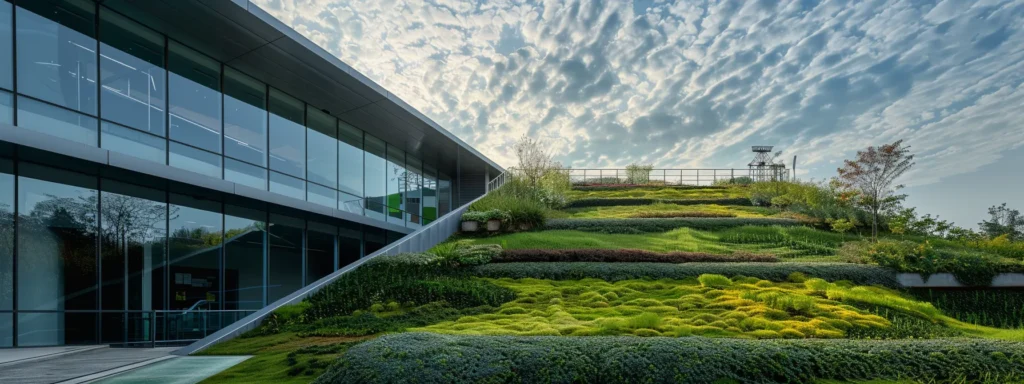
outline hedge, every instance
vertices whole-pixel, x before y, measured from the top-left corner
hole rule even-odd
[[[730,188],[726,186],[705,186],[683,185],[654,185],[632,184],[626,184],[621,184],[587,185],[574,185],[571,189],[581,191],[614,191],[627,189],[648,190],[674,189],[681,190],[724,190]]]
[[[625,218],[621,219],[591,218],[569,218],[565,219],[550,219],[545,224],[545,229],[554,230],[578,230],[592,232],[617,233],[637,233],[664,232],[679,228],[689,228],[701,230],[716,230],[750,225],[757,226],[794,226],[803,225],[798,221],[790,219],[768,218]]]
[[[709,199],[665,199],[643,198],[584,198],[571,201],[564,208],[600,207],[605,206],[632,206],[649,205],[659,203],[683,205],[699,205],[710,204],[740,206],[752,206],[751,201],[747,198],[731,198]]]
[[[735,253],[731,255],[714,254],[695,252],[673,252],[663,253],[634,249],[508,249],[491,258],[491,262],[499,263],[518,262],[643,262],[666,263],[715,262],[775,262],[779,259],[773,255],[762,255],[746,253]]]
[[[704,274],[717,274],[731,277],[740,275],[774,281],[785,281],[794,272],[831,281],[847,280],[857,285],[878,285],[896,288],[900,287],[894,271],[872,265],[841,263],[788,262],[780,263],[693,263],[675,264],[653,263],[604,263],[582,262],[522,262],[520,263],[494,263],[473,267],[472,272],[475,276],[495,278],[530,278],[560,280],[575,280],[587,278],[596,278],[612,282],[624,280],[645,278],[656,279],[677,279],[694,278]]]
[[[712,383],[731,382],[754,383],[786,383],[825,380],[911,379],[924,381],[1001,382],[1017,381],[1024,377],[1024,343],[966,339],[903,340],[757,340],[692,337],[683,338],[610,336],[573,337],[461,336],[420,333],[386,335],[350,348],[316,383],[653,383]]]

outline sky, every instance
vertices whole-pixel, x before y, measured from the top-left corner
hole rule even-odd
[[[505,0],[483,1],[437,0],[251,0],[264,9],[384,87],[504,167],[516,164],[512,144],[524,134],[541,140],[564,165],[576,168],[620,168],[632,163],[652,164],[657,168],[744,168],[752,158],[751,145],[773,145],[789,165],[795,154],[800,180],[824,180],[836,175],[836,168],[859,149],[903,139],[915,155],[916,166],[899,180],[911,206],[966,227],[976,227],[989,207],[1003,202],[1024,211],[1024,0],[710,1],[624,0]]]

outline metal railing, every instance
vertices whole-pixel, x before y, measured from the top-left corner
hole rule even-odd
[[[384,203],[387,197],[364,197],[341,202],[342,210],[405,227],[414,229],[430,223],[434,218],[415,213],[409,212],[398,207]]]
[[[635,170],[619,169],[566,169],[571,183],[575,185],[643,184],[664,185],[681,185],[704,186],[741,178],[748,178],[754,181],[787,180],[790,176],[788,168],[771,173],[766,173],[761,170],[744,168],[737,169],[733,168],[727,169],[701,168],[703,169],[655,169],[639,172]]]

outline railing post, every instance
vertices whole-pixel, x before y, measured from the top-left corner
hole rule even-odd
[[[156,343],[156,311],[152,310],[150,314],[150,329],[151,347],[155,349]]]

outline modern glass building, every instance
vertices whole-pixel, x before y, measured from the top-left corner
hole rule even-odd
[[[373,82],[245,0],[15,0],[0,0],[0,347],[177,342],[197,339],[397,240],[484,193],[488,177],[502,172],[500,167]]]

